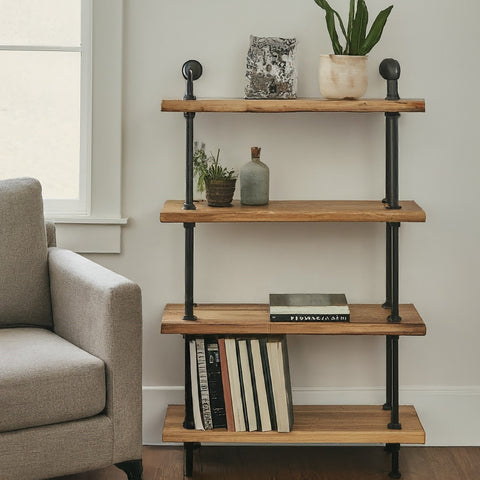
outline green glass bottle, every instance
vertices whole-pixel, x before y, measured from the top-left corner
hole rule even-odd
[[[240,177],[241,203],[245,205],[264,205],[269,203],[269,167],[260,160],[261,147],[251,147],[251,161],[246,164],[241,168]]]

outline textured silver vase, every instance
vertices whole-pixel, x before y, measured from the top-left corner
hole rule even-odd
[[[269,201],[269,167],[260,160],[260,154],[261,148],[257,147],[251,147],[251,161],[244,165],[240,172],[241,203],[245,205],[266,205]]]

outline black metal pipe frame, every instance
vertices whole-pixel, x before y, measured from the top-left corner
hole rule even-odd
[[[388,322],[397,323],[401,322],[401,317],[399,314],[399,233],[400,223],[397,222],[388,224],[390,228],[390,277],[391,313],[388,317]]]
[[[195,210],[196,208],[193,202],[193,122],[195,115],[192,111],[184,114],[186,121],[186,165],[185,176],[186,180],[185,183],[186,187],[185,200],[184,204],[183,209],[188,210]]]
[[[386,198],[389,209],[402,209],[399,204],[398,181],[398,120],[401,114],[385,112],[386,122]]]
[[[386,309],[392,309],[392,265],[392,252],[391,248],[392,244],[391,227],[391,223],[386,223],[386,296],[385,303],[381,306]]]
[[[396,324],[402,320],[399,314],[399,233],[400,223],[388,222],[386,226],[386,298],[383,307],[391,310],[388,321]],[[385,175],[385,197],[383,201],[388,209],[400,209],[399,198],[399,190],[398,145],[399,141],[398,128],[398,121],[400,116],[399,112],[386,112],[386,152]],[[396,430],[402,428],[399,419],[399,386],[398,363],[398,336],[388,335],[386,339],[386,402],[383,406],[383,410],[391,410],[391,420],[387,428]],[[381,75],[387,82],[387,95],[386,100],[399,100],[398,85],[398,80],[400,76],[400,64],[394,59],[385,59],[380,65],[379,70]],[[389,474],[390,478],[400,478],[399,465],[399,458],[400,444],[387,444],[387,449],[392,455],[392,468]]]
[[[184,445],[184,477],[192,477],[193,473],[193,452],[195,445],[193,442],[185,442]]]
[[[194,233],[195,223],[184,223],[185,233],[185,309],[184,320],[196,320],[193,310],[194,304],[194,298],[193,291],[194,285],[193,274],[194,252]],[[183,207],[186,210],[196,210],[193,200],[193,158],[194,136],[193,122],[195,115],[193,111],[184,113],[186,121],[186,154],[185,183],[186,187],[185,200]],[[201,64],[195,60],[188,60],[182,67],[182,74],[186,81],[186,92],[184,96],[184,100],[195,100],[196,98],[193,92],[193,82],[201,76],[203,70]]]
[[[399,113],[395,112],[386,112],[386,173],[385,184],[386,197],[383,201],[388,204],[387,208],[392,209],[400,209],[399,200],[398,175],[398,125]],[[391,309],[391,315],[387,318],[391,322],[400,322],[398,302],[398,233],[399,223],[387,223],[386,228],[386,300],[383,306]],[[398,91],[398,80],[400,76],[400,65],[395,59],[385,59],[380,64],[379,71],[383,78],[387,80],[387,94],[386,99],[394,101],[400,99]]]
[[[196,320],[197,318],[194,314],[193,310],[194,306],[193,292],[194,288],[194,233],[195,223],[184,223],[185,233],[185,313],[183,319],[186,320]]]
[[[387,427],[392,430],[401,430],[402,426],[399,420],[399,396],[398,373],[398,335],[387,335],[387,341],[390,345],[387,344],[387,363],[390,367],[390,379],[387,378],[387,403],[390,402],[391,410],[390,422]]]
[[[392,410],[392,343],[391,336],[387,334],[386,339],[386,402],[383,406],[383,410]]]
[[[399,470],[399,460],[400,444],[387,444],[387,450],[392,456],[392,467],[388,477],[392,478],[397,479],[401,478],[401,474]]]

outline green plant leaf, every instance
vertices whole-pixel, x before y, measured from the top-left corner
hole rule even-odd
[[[361,55],[360,51],[365,41],[368,21],[368,12],[366,4],[364,0],[358,0],[356,12],[355,17],[353,23],[351,37],[351,43],[349,51],[349,55]]]
[[[350,54],[351,38],[353,24],[355,13],[355,0],[350,0],[349,17],[348,25],[347,30],[347,40],[346,45],[345,52],[348,56]]]
[[[334,12],[331,9],[326,11],[326,19],[327,29],[329,33],[331,40],[333,49],[335,54],[340,56],[342,53],[342,47],[339,41],[338,36],[336,29]]]
[[[348,43],[347,33],[345,27],[341,18],[339,14],[330,6],[326,0],[314,0],[321,8],[325,10],[326,16],[327,29],[329,33],[331,39],[335,54],[342,54],[342,48],[338,40],[338,35],[336,31],[335,21],[334,16],[336,16],[343,34]]]
[[[394,5],[391,6],[380,12],[373,23],[371,28],[365,40],[361,46],[359,55],[364,55],[368,54],[377,43],[380,39],[385,25],[389,15]]]
[[[317,4],[319,6],[325,10],[333,10],[326,0],[314,0]]]

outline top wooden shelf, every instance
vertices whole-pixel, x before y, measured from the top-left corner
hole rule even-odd
[[[225,98],[223,99],[199,99],[195,100],[167,99],[163,100],[161,106],[162,111],[171,112],[224,112],[277,113],[302,112],[425,112],[425,99],[404,99],[396,100],[374,99],[344,100],[329,100],[318,98],[302,98],[287,100],[254,100],[235,98]]]

